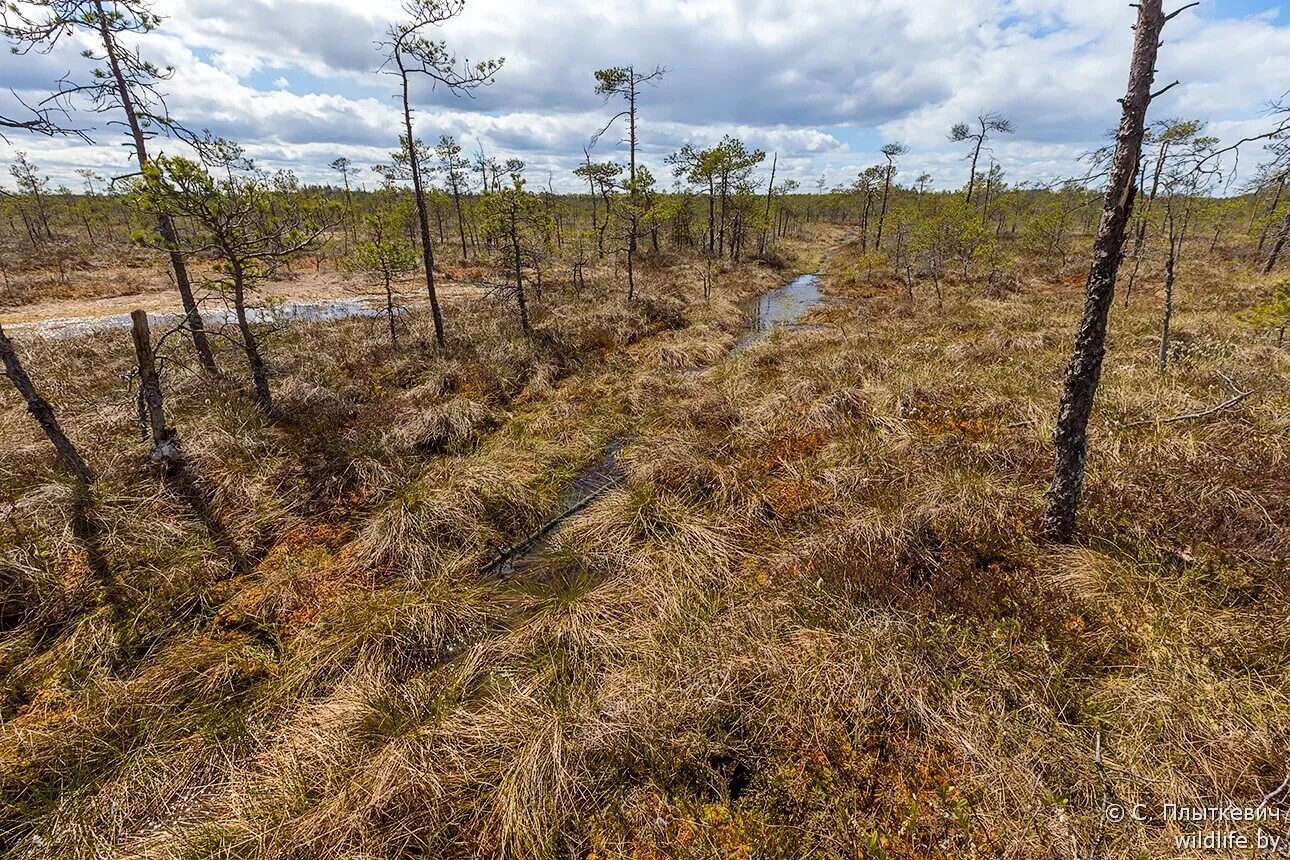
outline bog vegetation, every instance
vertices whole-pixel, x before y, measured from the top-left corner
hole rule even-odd
[[[446,97],[506,80],[501,59],[461,66],[438,32],[460,2],[413,0],[379,49],[403,118],[383,165],[334,160],[335,183],[321,188],[260,169],[239,146],[168,115],[163,93],[170,74],[138,53],[133,36],[165,25],[139,0],[55,0],[4,9],[3,32],[20,54],[88,33],[97,70],[2,120],[6,136],[128,137],[137,170],[65,188],[19,152],[0,202],[0,352],[9,381],[0,406],[0,853],[20,858],[785,857],[1177,857],[1176,838],[1196,827],[1160,817],[1162,803],[1247,806],[1286,815],[1290,736],[1290,436],[1288,106],[1270,105],[1262,135],[1238,142],[1211,137],[1202,118],[1159,118],[1149,110],[1165,9],[1142,0],[1116,140],[1053,185],[1013,184],[987,143],[1025,122],[988,111],[946,130],[964,148],[966,176],[904,175],[908,147],[893,141],[848,185],[805,189],[779,175],[780,159],[734,137],[679,147],[654,174],[638,155],[638,131],[668,70],[627,66],[587,72],[606,109],[574,172],[582,193],[556,193],[518,159],[439,134],[413,111],[417,80],[432,78]],[[33,310],[136,294],[143,281],[175,291],[175,313],[94,321],[88,331],[53,337]],[[823,297],[795,327],[750,332],[750,308],[795,276],[819,270]],[[338,284],[371,300],[294,317],[281,301],[302,282]],[[187,156],[154,154],[158,133],[179,139]],[[1148,810],[1116,821],[1108,808]]]

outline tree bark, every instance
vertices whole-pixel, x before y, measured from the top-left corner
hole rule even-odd
[[[1274,219],[1276,211],[1279,205],[1286,181],[1285,174],[1279,178],[1277,188],[1271,204],[1268,209],[1266,215],[1268,222],[1260,232],[1257,248],[1258,253],[1262,253],[1264,247],[1270,230],[1270,225]]]
[[[145,310],[136,310],[131,313],[132,331],[140,381],[140,409],[149,429],[153,446],[148,462],[161,467],[163,480],[168,488],[188,505],[193,514],[203,525],[215,546],[227,555],[236,570],[245,573],[254,567],[214,511],[210,492],[202,486],[183,458],[177,432],[166,424],[164,413],[164,397],[151,340],[150,326]]]
[[[240,267],[234,266],[233,271],[233,289],[234,306],[238,328],[241,335],[255,391],[256,404],[267,414],[272,413],[272,400],[266,367],[260,350],[258,341],[248,319],[245,300],[245,281]]]
[[[24,368],[4,330],[0,326],[0,356],[7,376],[26,402],[28,411],[37,422],[53,446],[64,465],[86,486],[94,482],[94,475],[74,445],[62,430],[52,407],[39,393]]]
[[[131,313],[132,337],[137,360],[140,386],[139,395],[140,416],[148,427],[153,447],[149,457],[150,462],[162,465],[167,471],[173,470],[179,462],[179,446],[175,431],[166,425],[164,414],[164,397],[152,347],[149,321],[145,311],[138,309]]]
[[[468,254],[465,230],[465,222],[461,204],[459,183],[454,180],[452,187],[455,207],[458,223],[463,263],[468,259]]]
[[[1288,209],[1282,223],[1282,226],[1277,239],[1273,245],[1262,270],[1262,274],[1266,275],[1271,273],[1278,261],[1279,256],[1290,237],[1290,209]]]
[[[1127,223],[1132,214],[1147,110],[1150,104],[1161,31],[1167,20],[1160,0],[1140,0],[1126,95],[1122,102],[1122,114],[1101,217],[1094,240],[1093,256],[1087,281],[1083,313],[1066,373],[1054,434],[1055,451],[1054,476],[1041,526],[1043,534],[1054,541],[1069,542],[1073,535],[1085,470],[1088,445],[1087,429],[1101,375],[1110,307],[1114,296],[1114,286],[1123,248]]]
[[[976,169],[979,157],[980,150],[984,142],[985,136],[984,122],[982,122],[982,131],[979,137],[977,137],[970,168],[970,174],[966,197],[966,204],[970,205],[972,198],[975,183]]]
[[[626,258],[628,287],[627,298],[630,302],[634,297],[634,260],[637,248],[638,218],[636,175],[636,80],[633,66],[628,66],[628,75],[630,83],[629,97],[629,178],[631,185],[630,197],[632,203],[629,220],[629,232]]]
[[[884,186],[881,200],[879,217],[875,240],[875,251],[880,250],[881,242],[888,203],[889,192],[893,169],[891,161],[889,160],[884,179]]]
[[[193,292],[182,254],[177,249],[177,235],[171,217],[162,211],[156,217],[158,232],[170,250],[168,254],[188,326],[200,364],[209,374],[218,372],[213,354]],[[111,71],[120,97],[120,101],[133,141],[137,162],[142,172],[148,159],[144,134],[138,118],[129,87],[119,62],[115,40],[109,28],[102,2],[95,0],[100,32]]]
[[[527,338],[531,333],[523,282],[521,251],[518,236],[518,227],[516,223],[516,214],[513,208],[511,215],[510,236],[512,245],[514,272],[517,294],[518,307],[523,331]]]
[[[407,137],[408,157],[417,209],[422,252],[428,295],[435,332],[436,343],[441,351],[446,351],[446,340],[442,316],[437,297],[433,268],[434,262],[427,208],[423,195],[411,115],[407,72],[403,65],[400,52],[396,49],[394,53],[402,85],[402,100],[404,124]]]

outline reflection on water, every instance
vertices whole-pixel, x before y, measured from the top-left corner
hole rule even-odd
[[[764,294],[748,306],[750,320],[746,330],[731,354],[740,352],[764,338],[767,333],[780,326],[795,326],[803,316],[822,301],[817,274],[807,274],[799,277],[784,287]]]

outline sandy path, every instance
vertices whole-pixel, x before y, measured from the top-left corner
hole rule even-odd
[[[132,310],[142,308],[151,314],[174,315],[182,311],[178,294],[174,288],[168,286],[163,289],[152,287],[133,294],[83,298],[63,298],[47,300],[12,308],[0,308],[0,325],[16,332],[28,331],[39,334],[68,335],[122,326]],[[307,308],[338,302],[362,307],[382,305],[384,295],[366,279],[334,271],[300,273],[289,279],[263,282],[257,290],[256,303]],[[426,303],[423,283],[418,279],[410,279],[399,285],[400,303],[405,306],[418,306]],[[445,300],[478,292],[470,286],[443,281],[439,291]],[[198,298],[204,311],[217,312],[227,304],[219,294],[199,291]]]

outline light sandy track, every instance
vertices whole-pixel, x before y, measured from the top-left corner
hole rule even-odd
[[[168,289],[151,289],[138,293],[87,299],[55,299],[12,308],[0,308],[0,324],[12,333],[50,337],[68,337],[129,327],[129,312],[140,308],[152,315],[177,317],[182,311],[176,290]],[[281,308],[285,318],[334,318],[377,309],[383,301],[365,281],[334,272],[304,274],[290,280],[266,282],[258,292],[256,303]],[[411,308],[426,304],[424,284],[419,280],[400,285],[400,304]],[[225,318],[225,302],[217,295],[208,293],[201,302],[204,316],[216,324]],[[439,285],[440,297],[446,300],[478,294],[478,289],[449,281]]]

